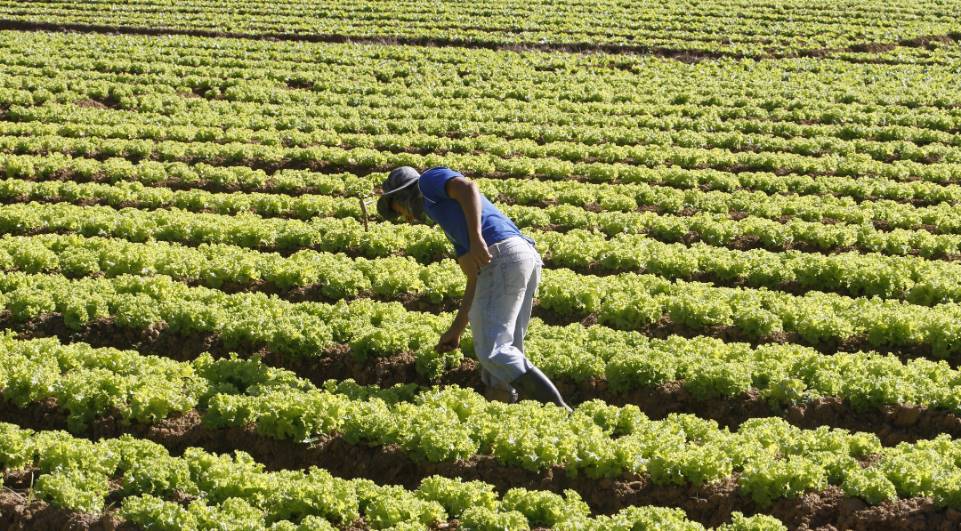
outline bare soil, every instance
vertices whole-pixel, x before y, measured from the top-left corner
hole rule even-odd
[[[0,493],[0,529],[6,530],[57,531],[71,530],[108,531],[132,530],[137,528],[124,522],[114,511],[107,511],[99,515],[84,514],[62,509],[22,493],[4,488]]]

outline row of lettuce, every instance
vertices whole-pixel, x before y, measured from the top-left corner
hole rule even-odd
[[[322,128],[350,121],[355,129],[368,126],[352,136],[326,129],[330,132],[286,134],[283,138],[286,144],[293,142],[293,147],[283,148],[277,145],[280,139],[264,131],[231,130],[232,144],[252,144],[243,156],[251,161],[302,160],[311,149],[297,147],[297,143],[349,149],[362,165],[373,166],[383,159],[417,155],[404,152],[420,146],[419,150],[463,159],[463,164],[475,171],[520,176],[529,174],[554,178],[566,178],[572,175],[589,175],[598,180],[620,174],[630,175],[632,168],[669,165],[691,169],[706,167],[728,171],[778,171],[816,175],[871,176],[905,180],[920,179],[940,183],[957,182],[957,154],[951,139],[933,138],[918,139],[924,146],[898,139],[891,142],[838,140],[819,145],[816,138],[786,139],[752,136],[742,133],[719,138],[718,142],[705,140],[704,133],[678,133],[669,140],[650,133],[647,138],[626,139],[626,145],[605,144],[597,147],[576,142],[555,141],[542,145],[529,141],[514,142],[489,136],[478,139],[453,139],[443,136],[387,133],[392,130],[409,131],[418,127],[417,122],[340,119]],[[69,104],[78,98],[93,97],[145,113],[162,112],[172,105],[166,100],[180,98],[169,85],[157,95],[141,95],[127,81],[104,85],[103,81],[91,82],[88,95],[72,91],[59,97]],[[149,138],[130,139],[129,156],[141,157],[175,142],[162,134],[162,140],[154,140]],[[54,96],[51,91],[38,89],[12,90],[5,98],[11,104],[39,104],[33,90]],[[18,129],[29,128],[32,136],[59,139],[65,150],[77,143],[53,134],[41,134],[46,126],[24,124]],[[265,81],[262,87],[247,87],[247,91],[270,96],[283,93]],[[229,160],[240,155],[232,145],[214,144],[221,147],[221,157]],[[958,126],[946,122],[939,127],[952,139]],[[200,135],[208,141],[218,138],[208,129]],[[125,137],[131,134],[129,123],[119,127]],[[236,99],[242,99],[245,93],[242,87],[234,91]],[[894,119],[883,114],[868,123]],[[24,118],[29,111],[15,112],[11,117]],[[191,121],[184,125],[209,124],[205,121]],[[581,166],[588,166],[592,171],[574,171]],[[89,140],[82,144],[82,149],[90,149]],[[287,121],[278,117],[281,128]],[[258,106],[269,102],[251,101]],[[520,131],[531,130],[520,124]],[[905,112],[891,112],[899,117]],[[950,123],[951,113],[944,116]],[[824,153],[831,156],[809,156]]]
[[[131,524],[166,531],[223,528],[281,531],[331,531],[354,525],[361,520],[372,529],[420,530],[457,520],[462,528],[483,531],[551,526],[558,529],[608,530],[662,526],[693,531],[705,529],[686,518],[682,510],[656,507],[630,507],[610,516],[591,517],[588,507],[574,492],[559,494],[515,488],[499,497],[491,484],[432,476],[424,479],[415,491],[362,479],[344,480],[318,468],[269,472],[247,454],[221,455],[190,447],[182,456],[173,456],[161,445],[127,436],[93,442],[58,431],[34,431],[0,422],[0,464],[9,473],[21,470],[35,475],[31,493],[56,507],[80,513],[99,513],[105,509],[107,495],[120,502],[118,508],[110,508]],[[716,528],[725,531],[771,531],[785,529],[775,518],[761,516],[745,518],[738,512],[730,523]]]
[[[648,272],[680,278],[703,279],[723,284],[738,283],[756,287],[826,290],[845,294],[901,298],[921,305],[956,300],[953,278],[956,265],[952,260],[961,252],[961,236],[898,229],[888,232],[861,225],[843,226],[801,221],[783,223],[754,217],[735,220],[719,215],[666,216],[649,213],[596,213],[565,205],[543,209],[507,205],[503,208],[538,242],[551,264],[602,273]],[[371,221],[365,231],[357,199],[316,196],[284,196],[179,192],[136,185],[94,186],[54,183],[39,187],[30,197],[44,196],[46,202],[9,204],[0,216],[6,234],[34,234],[40,232],[72,232],[142,241],[154,239],[186,244],[221,243],[287,253],[303,249],[352,253],[374,258],[400,253],[428,263],[449,254],[449,246],[440,232],[424,225],[402,226]],[[0,194],[16,202],[24,198],[20,181],[0,181]],[[913,255],[947,258],[934,261]],[[114,204],[120,209],[95,203]]]
[[[184,68],[159,63],[159,76],[137,77],[139,66],[126,62],[112,64],[103,72],[93,72],[78,65],[68,65],[72,75],[89,78],[68,86],[32,70],[44,66],[22,58],[10,67],[20,74],[1,81],[3,102],[11,106],[7,121],[24,123],[38,121],[69,134],[79,129],[111,128],[111,135],[135,135],[156,140],[187,140],[198,135],[207,140],[251,139],[269,144],[280,141],[305,143],[313,133],[328,132],[316,138],[329,142],[334,135],[425,134],[448,146],[470,146],[467,136],[485,136],[496,145],[526,147],[554,142],[595,149],[603,145],[617,147],[644,144],[755,151],[764,144],[807,157],[831,148],[849,156],[859,153],[883,160],[901,159],[930,162],[953,152],[958,145],[951,108],[956,103],[935,97],[906,102],[896,99],[875,104],[857,102],[858,95],[839,93],[819,96],[837,101],[827,102],[807,96],[798,99],[771,92],[763,100],[696,93],[680,87],[670,99],[628,103],[619,95],[608,102],[579,93],[550,92],[540,87],[535,94],[498,93],[491,89],[471,93],[469,88],[444,88],[442,84],[433,91],[404,94],[373,84],[348,98],[328,79],[295,80],[304,73],[262,70],[261,86],[231,79],[249,77],[234,71],[217,71],[229,79],[211,77],[212,72],[186,70],[172,75],[162,69]],[[143,125],[137,129],[116,129],[124,122],[117,109]],[[290,83],[309,83],[311,92],[290,92]],[[193,62],[216,64],[222,58],[193,58]],[[170,125],[170,130],[157,131],[157,121]],[[298,122],[289,118],[294,112],[304,115]],[[357,74],[355,70],[341,70],[336,74]]]
[[[906,140],[872,140],[839,138],[828,136],[782,138],[778,135],[750,132],[704,132],[679,128],[660,131],[656,120],[631,119],[637,126],[647,128],[619,134],[617,129],[594,132],[598,126],[578,127],[585,130],[570,139],[550,137],[549,130],[532,139],[530,124],[490,124],[483,122],[473,124],[471,136],[451,136],[452,119],[398,119],[390,124],[390,133],[382,132],[384,121],[369,116],[357,122],[338,117],[326,120],[312,131],[236,128],[223,129],[197,123],[188,123],[173,129],[160,128],[147,122],[149,115],[145,113],[123,124],[97,125],[108,119],[102,117],[93,123],[72,122],[67,115],[40,122],[23,121],[29,111],[8,116],[21,121],[4,123],[0,131],[5,136],[50,136],[102,138],[123,138],[134,140],[228,143],[235,142],[306,147],[317,145],[349,149],[370,148],[386,152],[411,152],[423,154],[487,154],[581,163],[597,162],[631,164],[644,164],[651,156],[639,147],[656,147],[662,150],[677,148],[710,150],[725,149],[734,152],[757,152],[782,153],[811,157],[840,156],[856,158],[866,156],[878,162],[909,161],[924,163],[961,161],[961,149],[956,135],[936,131],[922,139],[922,145]],[[142,129],[131,130],[130,121],[147,123]],[[759,129],[745,124],[744,129]]]
[[[622,149],[633,151],[627,160],[576,162],[553,158],[533,158],[520,155],[506,156],[486,152],[462,153],[437,151],[409,152],[400,147],[393,151],[364,147],[350,148],[312,144],[308,147],[292,147],[244,142],[225,143],[113,138],[77,138],[39,134],[23,136],[0,135],[0,148],[4,153],[39,155],[58,153],[71,156],[98,158],[121,157],[133,160],[149,159],[164,162],[176,162],[241,165],[257,168],[292,168],[305,167],[319,171],[351,171],[368,173],[405,165],[421,168],[447,164],[479,177],[531,178],[567,181],[582,178],[597,182],[644,182],[652,169],[677,168],[692,170],[711,169],[723,172],[779,172],[812,176],[870,177],[903,181],[920,180],[944,185],[961,183],[961,163],[955,161],[926,163],[907,161],[880,162],[863,155],[812,157],[776,152],[733,151],[717,148],[708,149],[641,145]],[[406,143],[400,134],[396,141],[398,147]]]
[[[703,333],[722,328],[754,340],[770,340],[785,332],[801,341],[826,348],[852,342],[877,348],[907,350],[942,358],[955,355],[959,347],[955,303],[921,306],[894,299],[854,298],[811,290],[801,296],[765,289],[717,287],[707,283],[668,279],[628,272],[602,277],[553,268],[548,271],[540,295],[540,306],[570,320],[596,315],[602,322],[621,329],[643,329],[660,324],[665,315],[675,325],[692,332]],[[431,260],[450,252],[442,234],[423,226],[379,226],[377,231],[365,232],[357,220],[320,218],[309,222],[202,214],[186,215],[181,210],[119,211],[104,207],[78,207],[71,205],[20,204],[6,207],[0,215],[0,225],[6,233],[75,232],[79,234],[117,236],[133,241],[157,239],[190,244],[223,243],[256,249],[291,250],[309,248],[329,252],[349,251],[369,256],[385,256],[402,249],[415,258]],[[427,281],[444,294],[452,294],[459,283],[452,261],[428,264],[424,272],[445,272]],[[355,269],[341,279],[328,276],[328,284],[338,285],[359,283],[356,292],[368,281]],[[409,278],[417,285],[421,267],[405,272],[387,272],[385,280]],[[280,271],[281,276],[306,273],[319,280],[323,270],[315,267]],[[409,263],[395,257],[379,263],[401,267]],[[299,255],[309,261],[323,255],[307,253]],[[435,288],[427,297],[442,301]],[[84,266],[95,272],[89,255]],[[351,263],[342,261],[345,270]]]
[[[922,88],[917,100],[901,97],[875,103],[869,100],[886,98],[883,90],[870,95],[839,92],[813,96],[768,92],[761,99],[699,92],[680,87],[671,92],[644,93],[635,103],[629,100],[635,93],[605,99],[563,90],[564,78],[545,78],[523,97],[512,98],[516,91],[498,93],[489,89],[507,81],[497,76],[455,88],[441,80],[430,93],[404,87],[391,88],[359,78],[356,97],[349,99],[326,76],[332,73],[353,76],[365,71],[363,61],[351,67],[325,65],[314,80],[298,79],[306,74],[293,63],[278,71],[276,59],[267,67],[252,65],[242,71],[218,69],[224,57],[192,57],[186,60],[205,70],[158,61],[148,65],[98,61],[93,69],[83,60],[61,66],[86,80],[67,87],[35,71],[47,65],[32,56],[4,58],[19,75],[0,82],[7,103],[19,105],[8,116],[15,122],[39,121],[71,130],[123,125],[118,113],[92,113],[93,109],[76,104],[85,98],[124,109],[145,125],[138,133],[154,140],[189,138],[196,135],[187,128],[198,127],[206,140],[252,137],[270,144],[278,138],[303,141],[313,132],[352,134],[423,133],[454,146],[467,135],[493,136],[506,141],[565,142],[590,147],[653,144],[708,148],[757,149],[766,142],[777,149],[808,156],[829,148],[845,154],[864,153],[886,160],[900,156],[921,161],[953,152],[936,150],[959,146],[950,109],[953,103]],[[257,90],[235,78],[251,78],[251,70],[262,75],[261,83],[273,83],[274,91]],[[172,128],[166,132],[155,130],[159,104],[167,111],[162,120]],[[307,83],[310,92],[290,92],[290,83]],[[307,115],[297,122],[285,119],[290,111]],[[270,112],[271,120],[256,111],[256,105]],[[929,158],[920,151],[929,146],[934,150]],[[216,114],[230,109],[234,116]],[[65,49],[60,59],[75,52]],[[385,105],[388,95],[396,105]],[[415,94],[425,98],[415,104]],[[608,85],[625,81],[613,78]],[[151,77],[131,76],[149,73]],[[456,120],[459,128],[449,126]]]
[[[216,32],[297,40],[301,37],[316,39],[318,35],[341,39],[382,39],[416,43],[424,41],[447,46],[502,47],[509,45],[560,47],[596,47],[613,51],[653,51],[762,58],[770,56],[801,56],[821,50],[833,50],[943,34],[957,29],[949,5],[927,1],[909,8],[876,1],[856,8],[796,3],[785,6],[753,5],[719,2],[700,4],[694,9],[681,4],[635,5],[606,1],[588,7],[576,4],[559,6],[544,2],[525,5],[523,9],[507,2],[487,2],[470,10],[413,8],[373,2],[352,2],[327,6],[319,11],[314,5],[290,3],[277,7],[264,2],[250,2],[219,4],[201,0],[193,0],[171,7],[154,3],[112,5],[108,2],[86,6],[57,0],[23,4],[12,2],[0,4],[5,18],[27,24],[36,22],[104,26],[103,8],[114,13],[108,24],[122,27]],[[406,29],[402,32],[383,22],[402,19]],[[622,19],[634,21],[630,27],[620,23]]]
[[[619,265],[604,257],[618,250],[620,255],[636,256],[636,245],[627,244],[625,240],[640,241],[639,233],[666,242],[699,241],[716,246],[738,246],[746,242],[777,252],[797,246],[805,250],[834,251],[851,247],[865,251],[894,255],[913,254],[947,258],[961,252],[961,242],[955,234],[931,234],[923,230],[882,231],[855,221],[840,225],[806,220],[774,222],[783,209],[733,220],[714,210],[742,212],[739,207],[718,205],[690,215],[618,212],[619,205],[630,204],[625,210],[637,210],[636,200],[624,195],[593,195],[585,189],[563,192],[566,199],[561,205],[537,208],[515,204],[537,202],[546,205],[555,202],[554,197],[534,198],[541,181],[497,182],[481,180],[482,191],[495,198],[513,184],[508,200],[514,204],[502,205],[524,229],[548,230],[544,239],[560,243],[573,238],[594,240],[589,248],[605,247],[602,251],[580,255],[558,256],[558,264],[575,267],[595,264],[608,271],[647,269],[642,258]],[[216,193],[203,190],[145,186],[137,181],[112,183],[8,179],[0,181],[0,200],[7,202],[64,202],[153,209],[172,208],[229,215],[240,213],[307,220],[317,217],[362,217],[358,199],[342,196],[354,192],[362,198],[370,188],[365,181],[349,175],[318,178],[315,183],[325,195],[302,194],[290,195],[255,192]],[[930,270],[949,266],[916,259],[896,259],[845,254],[832,257],[809,254],[802,259],[823,264],[847,261],[848,265],[832,265],[827,270],[844,270],[846,279],[810,278],[819,274],[808,265],[807,273],[789,266],[778,284],[798,282],[805,287],[823,286],[824,290],[839,290],[839,281],[848,284],[852,294],[890,296],[905,289],[904,281],[885,280],[902,269],[914,279],[942,276]],[[692,254],[686,258],[688,272],[674,271],[675,276],[686,277],[696,274],[731,278],[730,271],[746,254],[715,249],[705,252],[738,259],[726,265],[690,265],[705,259]],[[891,267],[884,280],[874,280],[887,286],[869,287],[852,269],[854,261],[868,261],[882,269]],[[923,217],[916,221],[929,230],[956,232],[952,218],[957,217],[949,204],[930,209],[943,224],[932,227],[921,222],[937,220]],[[758,252],[753,254],[777,261],[796,260],[793,254]],[[673,210],[692,208],[666,197],[659,205],[673,205]],[[878,223],[897,218],[897,214],[885,216],[882,203],[878,205]],[[44,173],[48,178],[59,174],[53,162]],[[739,205],[749,202],[750,194],[731,203]],[[167,182],[167,186],[186,187],[187,183]],[[602,212],[590,211],[597,199]],[[751,285],[762,285],[763,280],[747,280]],[[581,233],[578,229],[603,233],[594,235]],[[667,244],[659,249],[681,249]],[[576,231],[569,234],[551,234],[558,231]]]
[[[665,242],[703,242],[714,246],[760,248],[775,251],[795,249],[824,253],[852,250],[898,256],[916,255],[934,259],[953,258],[961,254],[961,234],[939,234],[921,229],[914,230],[904,229],[881,230],[870,224],[841,224],[793,219],[783,221],[759,217],[695,211],[689,215],[660,214],[649,211],[594,211],[590,205],[584,208],[569,204],[539,207],[504,203],[501,208],[522,228],[563,232],[578,229],[598,232],[607,236],[644,234]],[[189,211],[229,214],[247,213],[258,216],[311,220],[318,217],[344,217],[361,218],[361,209],[357,197],[302,195],[294,197],[284,195],[240,192],[226,193],[146,187],[136,183],[105,184],[46,181],[39,183],[14,179],[0,180],[0,194],[7,203],[32,200],[153,209],[176,208]],[[267,224],[285,223],[283,219],[270,219]]]
[[[427,133],[445,121],[458,120],[459,127],[443,129],[435,141],[408,135],[407,140],[430,147],[445,143],[463,151],[472,141],[447,138],[455,131],[499,137],[486,140],[496,148],[544,151],[549,148],[510,141],[525,138],[560,141],[556,153],[574,160],[590,156],[632,158],[639,152],[625,148],[638,144],[792,152],[803,160],[811,154],[860,155],[876,162],[905,159],[923,163],[956,156],[958,118],[945,91],[957,80],[951,68],[938,69],[933,76],[911,67],[895,69],[913,92],[905,95],[900,84],[881,79],[869,85],[851,81],[851,73],[886,74],[892,69],[884,66],[826,65],[816,62],[771,68],[740,64],[709,64],[690,68],[671,63],[641,63],[632,73],[620,66],[604,68],[602,60],[540,57],[550,67],[541,71],[518,57],[465,55],[399,59],[384,53],[325,48],[281,59],[285,51],[269,50],[257,61],[250,50],[236,51],[238,44],[227,41],[215,50],[200,46],[187,50],[128,39],[107,49],[87,36],[62,38],[30,35],[30,46],[48,48],[48,54],[25,54],[18,43],[6,43],[11,53],[3,59],[15,75],[4,81],[6,104],[36,105],[92,99],[139,113],[128,116],[150,123],[152,113],[162,113],[171,125],[200,126],[248,122],[258,140],[272,129],[325,129],[342,133]],[[755,80],[750,94],[740,86],[699,85],[713,76],[735,74]],[[417,84],[386,82],[399,71],[415,69],[430,89]],[[101,115],[88,124],[116,123],[116,118]],[[799,88],[789,95],[779,89],[786,82]],[[60,122],[67,113],[62,109],[46,122]],[[343,91],[345,78],[353,81],[349,95]],[[201,120],[196,113],[209,114],[214,121]],[[360,113],[360,119],[340,115],[346,112]],[[533,126],[549,125],[539,134]],[[290,90],[294,84],[311,90]],[[204,96],[185,99],[182,94]]]
[[[781,106],[797,105],[790,100],[773,98],[759,107],[746,101],[726,106],[717,101],[687,95],[621,115],[598,117],[605,109],[572,107],[561,114],[556,106],[550,114],[538,104],[525,108],[494,100],[467,107],[462,104],[441,107],[442,98],[424,101],[422,105],[385,107],[377,97],[370,95],[363,101],[342,102],[337,96],[313,95],[314,101],[293,103],[309,116],[302,121],[290,121],[277,103],[241,100],[237,91],[230,92],[231,99],[211,99],[177,108],[178,96],[156,87],[154,96],[127,94],[124,81],[91,83],[84,91],[65,92],[55,85],[47,89],[21,87],[45,84],[43,78],[12,78],[2,95],[9,105],[5,134],[15,134],[28,128],[34,134],[73,136],[83,133],[110,138],[226,142],[234,141],[297,145],[318,143],[397,150],[399,134],[412,141],[411,149],[440,149],[453,152],[485,151],[555,157],[574,162],[593,159],[614,161],[628,157],[630,152],[600,148],[651,145],[742,151],[782,151],[799,155],[867,155],[878,161],[909,160],[924,163],[955,157],[959,142],[951,124],[932,122],[927,129],[919,114],[913,122],[904,116],[905,109],[891,109],[888,114],[906,125],[883,123],[884,111],[865,111],[858,106],[816,111],[822,123],[809,123],[803,114],[765,115]],[[209,94],[212,81],[205,79],[189,90]],[[255,111],[263,105],[276,117],[267,120]],[[124,109],[126,113],[102,112],[107,104]],[[929,117],[938,112],[938,106],[923,106]],[[92,101],[101,103],[101,110],[78,104]],[[136,129],[128,127],[131,118],[142,125]],[[159,116],[158,103],[168,112]],[[229,109],[233,115],[218,114]]]
[[[957,214],[946,205],[961,199],[961,187],[955,184],[945,186],[917,181],[903,183],[887,180],[844,177],[812,177],[747,172],[734,174],[715,171],[663,168],[649,171],[630,182],[550,181],[522,178],[490,178],[471,176],[490,197],[512,204],[538,206],[557,204],[584,207],[593,206],[605,211],[625,212],[645,208],[668,214],[679,214],[684,212],[739,213],[770,219],[795,218],[806,221],[829,221],[850,224],[883,223],[894,228],[919,229],[949,233],[957,231]],[[148,186],[164,186],[180,190],[198,188],[213,191],[245,191],[249,193],[318,194],[323,195],[368,194],[379,184],[378,173],[323,173],[285,169],[270,173],[244,166],[214,166],[204,163],[192,164],[143,160],[135,163],[119,157],[107,157],[103,160],[50,153],[43,156],[0,154],[0,167],[8,178],[29,181],[69,180],[78,183],[138,183]]]
[[[354,297],[369,292],[382,297],[397,297],[406,293],[436,303],[457,301],[464,285],[449,277],[454,265],[449,258],[419,264],[412,257],[386,256],[366,248],[320,247],[326,251],[304,249],[284,255],[228,244],[187,241],[140,240],[129,234],[113,232],[114,239],[91,235],[98,232],[81,227],[52,229],[61,233],[15,236],[31,231],[22,225],[0,239],[0,269],[39,273],[56,272],[71,276],[159,273],[211,287],[255,288],[262,283],[277,291],[318,287],[326,298]],[[851,296],[874,296],[928,306],[961,300],[961,266],[954,262],[928,261],[912,257],[890,257],[849,253],[828,256],[798,252],[774,253],[763,250],[741,251],[724,249],[697,243],[688,246],[664,243],[639,235],[608,238],[581,230],[565,233],[530,231],[550,269],[566,267],[581,272],[620,274],[638,272],[671,279],[709,281],[716,285],[787,290],[797,294],[819,291]],[[375,236],[390,228],[377,223],[372,229]],[[330,252],[360,255],[354,261]],[[396,269],[397,262],[409,268],[403,274]],[[406,248],[399,248],[400,254],[408,254]],[[11,220],[0,216],[0,223]]]
[[[206,429],[243,428],[265,437],[305,443],[323,436],[337,436],[354,445],[374,446],[395,445],[416,462],[468,462],[477,456],[489,456],[502,466],[541,472],[560,465],[568,474],[599,478],[648,477],[656,486],[699,485],[736,477],[738,490],[761,507],[836,485],[870,503],[932,495],[941,506],[961,507],[957,478],[961,475],[961,447],[948,437],[883,448],[875,435],[824,428],[804,431],[774,417],[746,420],[735,433],[694,416],[673,414],[662,420],[650,420],[634,406],[614,407],[595,400],[580,404],[572,415],[557,407],[526,401],[511,405],[488,401],[474,391],[453,387],[417,390],[408,385],[388,389],[360,387],[347,380],[317,388],[290,373],[235,358],[215,360],[206,354],[190,362],[176,362],[113,349],[95,349],[82,344],[61,345],[54,340],[20,341],[8,335],[2,337],[3,396],[10,404],[27,405],[54,397],[59,408],[89,408],[76,394],[87,392],[98,407],[82,416],[71,410],[72,428],[82,433],[88,423],[109,411],[142,422],[155,422],[179,411],[199,408]],[[48,485],[61,494],[54,500],[79,510],[102,510],[114,468],[101,471],[92,464],[108,462],[115,468],[124,453],[106,452],[77,471],[58,460],[96,448],[89,443],[62,443],[65,433],[41,432],[40,439],[60,442],[45,460],[44,445],[25,443],[22,431],[8,427],[2,432],[4,468],[8,470],[36,464],[51,476],[37,488],[52,497]],[[120,484],[127,494],[195,493],[183,480],[183,467],[146,462]],[[193,472],[217,473],[216,459]],[[144,454],[146,448],[161,449],[144,441],[136,441]],[[243,490],[256,482],[223,487]],[[35,368],[37,375],[32,381],[26,370]]]
[[[509,204],[539,206],[556,204],[598,208],[606,212],[628,212],[643,208],[667,214],[699,212],[751,215],[768,219],[796,218],[801,220],[851,224],[881,223],[893,228],[924,229],[939,233],[952,233],[960,231],[958,213],[950,208],[950,203],[961,198],[958,185],[925,186],[907,183],[880,183],[862,179],[839,179],[836,187],[818,189],[799,176],[782,176],[777,179],[783,189],[770,189],[762,175],[741,176],[737,179],[755,179],[748,190],[741,187],[742,183],[724,184],[725,175],[719,172],[668,169],[660,172],[652,171],[652,183],[597,183],[577,181],[546,181],[530,179],[474,177],[488,196]],[[241,189],[250,193],[274,192],[299,194],[370,193],[377,184],[376,173],[361,177],[347,173],[334,174],[314,173],[301,170],[282,170],[271,174],[241,166],[212,166],[202,163],[190,166],[174,162],[141,161],[136,164],[122,158],[94,159],[52,153],[46,156],[20,155],[0,155],[0,166],[7,177],[31,182],[68,179],[75,182],[140,183],[149,186],[165,185],[177,189],[194,188]],[[699,184],[712,190],[682,189]],[[21,193],[31,193],[30,187]]]
[[[411,353],[414,366],[425,381],[441,378],[462,361],[464,352],[473,352],[469,334],[463,339],[462,349],[441,355],[433,350],[440,333],[446,329],[452,315],[409,311],[399,304],[362,299],[334,304],[311,302],[294,303],[260,293],[229,293],[202,287],[191,287],[162,276],[71,280],[61,276],[6,273],[0,279],[3,306],[15,324],[60,314],[68,330],[82,331],[89,324],[107,322],[123,338],[123,331],[163,331],[182,338],[213,335],[218,348],[252,353],[265,349],[293,362],[317,360],[346,346],[356,363],[363,364],[377,358]],[[857,412],[887,405],[916,405],[957,413],[961,411],[957,372],[945,363],[918,358],[903,362],[894,356],[867,352],[824,354],[811,348],[790,344],[749,345],[704,337],[653,339],[639,333],[598,326],[551,326],[540,323],[531,328],[526,344],[529,357],[553,377],[576,384],[604,378],[615,394],[679,381],[696,399],[735,398],[752,390],[781,408],[821,397],[839,397]]]
[[[229,39],[199,39],[181,36],[150,37],[44,34],[30,36],[28,45],[18,32],[8,32],[4,43],[10,52],[3,59],[12,66],[55,66],[63,70],[83,69],[86,76],[105,73],[199,76],[207,72],[223,79],[264,77],[282,82],[297,81],[282,88],[328,87],[334,73],[363,92],[394,92],[403,95],[428,87],[432,90],[456,88],[462,96],[483,102],[485,98],[522,99],[562,98],[585,102],[622,102],[633,106],[642,101],[670,101],[677,95],[707,94],[707,98],[726,96],[741,106],[747,101],[764,102],[766,97],[802,100],[813,106],[870,103],[910,106],[950,102],[953,95],[940,92],[956,73],[949,67],[931,67],[902,64],[856,64],[814,58],[790,61],[706,61],[691,65],[641,56],[601,54],[505,53],[455,48],[364,46],[301,43],[293,47],[284,43]],[[900,73],[901,77],[875,79],[852,77],[851,73],[883,74]],[[740,82],[704,84],[720,75],[737,75]],[[637,83],[637,90],[626,92],[630,82]],[[782,112],[792,113],[797,107],[785,106]],[[913,90],[898,92],[906,84]],[[29,48],[35,52],[29,55],[22,53]],[[492,88],[505,89],[498,95]],[[281,92],[275,98],[289,96]]]

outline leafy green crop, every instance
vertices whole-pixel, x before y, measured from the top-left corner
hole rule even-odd
[[[786,501],[836,488],[871,505],[928,498],[939,509],[961,509],[961,446],[947,436],[884,448],[876,435],[827,428],[801,429],[780,418],[750,418],[730,429],[685,413],[651,421],[639,408],[588,400],[571,413],[534,403],[502,404],[460,387],[401,384],[386,388],[332,380],[320,385],[263,361],[285,360],[315,377],[331,365],[373,376],[416,368],[418,382],[463,381],[457,367],[473,345],[469,333],[453,353],[436,353],[434,346],[465,286],[446,239],[436,227],[361,220],[359,197],[371,197],[391,167],[446,165],[462,171],[536,242],[546,262],[536,310],[551,326],[535,318],[525,342],[527,356],[565,389],[622,400],[678,394],[666,410],[765,400],[775,415],[841,400],[845,413],[886,415],[909,436],[914,414],[961,413],[958,370],[950,366],[961,354],[961,113],[957,7],[949,2],[765,3],[512,2],[481,0],[464,9],[351,0],[335,3],[187,0],[179,2],[0,2],[0,13],[11,28],[72,28],[80,32],[0,31],[0,309],[6,326],[37,336],[56,332],[65,342],[0,335],[0,400],[13,412],[53,409],[75,434],[97,435],[103,424],[136,432],[185,415],[221,437],[241,430],[306,446],[326,437],[351,445],[388,447],[427,469],[477,462],[546,477],[557,472],[588,484],[629,478],[667,493],[721,481],[756,510],[778,512]],[[0,423],[0,464],[9,488],[74,513],[110,513],[144,529],[525,529],[547,527],[563,530],[704,529],[675,507],[628,507],[597,517],[575,491],[498,490],[491,484],[432,475],[415,489],[337,478],[318,468],[271,471],[243,452],[223,456],[192,447],[172,456],[164,447],[130,436],[96,441]],[[106,343],[158,339],[166,357],[84,345],[76,331]],[[774,518],[735,513],[718,530],[783,530]],[[179,361],[200,339],[226,356]],[[128,35],[104,34],[104,11]]]
[[[313,467],[306,470],[267,472],[242,451],[232,456],[213,454],[191,447],[180,457],[174,457],[158,444],[126,437],[94,443],[59,432],[35,432],[4,423],[0,425],[0,448],[9,448],[12,441],[21,441],[29,447],[17,465],[5,455],[0,457],[0,466],[32,468],[37,475],[35,493],[54,505],[71,510],[94,513],[104,509],[104,498],[110,491],[110,479],[124,486],[120,514],[132,523],[155,529],[207,529],[224,526],[249,529],[294,530],[334,529],[351,524],[362,517],[374,529],[425,529],[459,515],[464,526],[473,529],[496,529],[506,524],[512,529],[523,529],[545,522],[567,523],[598,530],[618,529],[625,522],[672,522],[690,530],[704,528],[683,518],[681,511],[651,507],[628,507],[612,517],[591,518],[586,507],[573,492],[562,497],[553,493],[514,488],[500,499],[490,485],[435,476],[425,478],[415,491],[396,486],[381,486],[365,479],[345,480]],[[169,469],[185,472],[169,491],[151,488],[169,479]],[[178,504],[164,498],[175,490],[193,497],[187,504]],[[746,520],[736,514],[734,523]],[[771,521],[754,518],[746,521]]]

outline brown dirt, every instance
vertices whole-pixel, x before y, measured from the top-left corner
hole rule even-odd
[[[88,108],[105,109],[109,107],[101,102],[93,99],[84,99],[73,102],[79,107]]]
[[[901,41],[899,45],[909,47],[928,47],[932,44],[937,43],[950,45],[961,40],[961,32],[950,32],[943,35],[929,35],[917,37]]]
[[[5,489],[0,492],[0,529],[7,530],[57,531],[72,530],[107,531],[133,530],[138,528],[124,522],[114,511],[107,511],[100,515],[83,514],[62,509],[19,492]]]
[[[286,84],[290,89],[299,90],[314,90],[314,83],[305,80],[293,79],[289,79],[291,80],[286,80]]]
[[[72,330],[65,325],[61,316],[57,314],[50,314],[41,318],[24,323],[14,323],[9,321],[8,316],[0,317],[0,328],[14,330],[23,339],[46,337],[56,337],[63,343],[82,342],[87,343],[95,347],[111,347],[123,349],[134,349],[146,354],[152,354],[182,361],[191,361],[204,352],[222,355],[229,353],[215,333],[199,333],[187,335],[174,333],[161,324],[140,330],[125,328],[108,319],[95,321],[81,330]],[[241,348],[233,349],[241,353],[253,354],[257,350]]]
[[[861,499],[845,497],[837,487],[830,487],[830,496],[812,500],[808,506],[813,510],[797,519],[799,529],[835,530],[840,529],[862,531],[906,531],[910,530],[923,531],[942,531],[957,530],[961,524],[961,512],[953,509],[938,509],[931,498],[915,498],[893,502],[885,502],[876,506],[869,506]]]
[[[927,35],[903,39],[893,42],[882,43],[878,42],[866,43],[859,43],[843,48],[828,48],[804,50],[797,53],[798,56],[807,57],[825,57],[840,53],[873,53],[877,54],[889,52],[899,47],[928,47],[934,43],[951,44],[961,40],[961,32],[950,32],[942,35]]]
[[[864,44],[859,44],[849,47],[848,51],[854,52],[871,53],[879,54],[889,52],[897,48],[899,44],[887,43],[866,43]]]

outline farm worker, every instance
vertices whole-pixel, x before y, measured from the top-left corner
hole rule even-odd
[[[439,353],[456,349],[468,322],[471,327],[475,353],[482,369],[480,373],[490,399],[512,402],[520,396],[570,409],[551,380],[529,361],[524,353],[524,339],[531,313],[533,298],[540,279],[543,262],[531,239],[523,235],[514,223],[481,194],[476,184],[450,168],[437,166],[419,174],[414,168],[404,166],[392,170],[383,184],[383,193],[377,203],[378,213],[387,220],[400,219],[414,224],[428,217],[440,226],[454,246],[458,262],[467,279],[463,300],[451,326],[440,338],[435,348]]]

